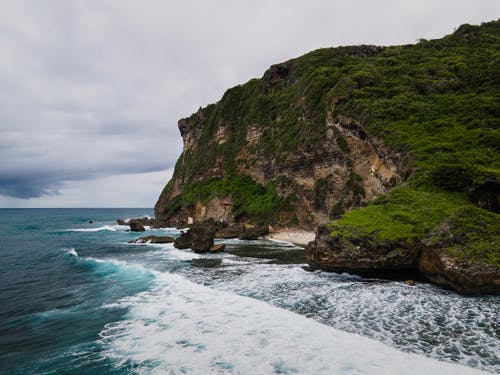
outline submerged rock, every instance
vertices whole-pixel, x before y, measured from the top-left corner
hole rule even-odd
[[[152,236],[148,236],[140,237],[134,240],[128,241],[128,243],[143,244],[148,243],[159,244],[170,243],[174,242],[174,238],[173,238],[169,236],[158,236],[150,235]]]
[[[225,244],[218,244],[210,247],[209,251],[212,252],[220,252],[224,251],[225,247]]]
[[[410,279],[404,281],[405,285],[410,286],[415,286],[415,281]]]

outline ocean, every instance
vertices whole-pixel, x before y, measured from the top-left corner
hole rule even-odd
[[[353,275],[305,271],[302,248],[283,242],[264,240],[253,241],[225,240],[227,252],[216,254],[198,254],[191,251],[175,249],[172,245],[137,245],[126,243],[144,234],[128,232],[127,227],[116,225],[116,219],[153,215],[152,209],[0,209],[0,374],[329,374],[447,374],[500,373],[499,296],[468,297],[425,283],[410,287],[402,282],[360,278]],[[147,230],[145,234],[178,235],[179,231],[173,228]]]

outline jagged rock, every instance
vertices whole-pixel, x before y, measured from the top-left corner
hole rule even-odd
[[[128,243],[142,244],[147,243],[159,244],[170,243],[174,242],[174,238],[167,236],[158,236],[150,235],[152,236],[148,236],[140,237],[134,240],[128,241]]]
[[[224,228],[216,232],[216,238],[228,239],[233,238],[238,238],[239,235],[245,231],[245,227],[243,223],[238,223],[231,225]]]
[[[142,218],[135,218],[131,219],[127,222],[130,226],[130,223],[138,223],[144,226],[151,226],[155,225],[155,220],[154,218],[144,217]]]
[[[191,248],[193,244],[193,238],[190,230],[186,232],[181,231],[180,235],[174,242],[174,247],[178,249],[184,249]]]
[[[224,251],[225,247],[225,244],[218,244],[210,247],[209,251],[212,252],[220,252]]]
[[[491,261],[499,251],[500,227],[497,214],[489,212],[470,206],[465,206],[458,209],[447,219],[424,241],[425,247],[422,252],[419,264],[420,272],[428,279],[437,284],[451,288],[461,293],[468,294],[500,293],[500,268],[497,263]],[[477,242],[490,244],[490,249],[474,250]]]
[[[420,247],[415,244],[409,244],[405,242],[396,242],[376,243],[367,238],[355,238],[347,240],[338,236],[331,236],[329,229],[324,225],[317,227],[315,240],[309,243],[306,249],[306,258],[311,270],[319,269],[324,271],[345,272],[366,275],[378,275],[399,273],[403,274],[418,270],[418,262],[420,254]]]
[[[122,219],[118,219],[116,220],[118,225],[131,225],[131,224],[143,226],[153,226],[156,224],[156,220],[154,218],[144,217],[142,218],[133,218],[126,221]]]
[[[193,251],[202,252],[209,251],[212,246],[214,246],[214,240],[216,229],[212,222],[203,222],[201,223],[196,223],[192,225],[189,231],[193,239],[192,247],[191,247]]]
[[[500,268],[486,264],[477,264],[466,261],[459,261],[450,255],[446,249],[439,249],[425,248],[422,252],[419,264],[420,270],[425,277],[436,284],[452,288],[460,293],[469,294],[500,293]]]
[[[133,221],[129,221],[128,224],[130,226],[130,230],[134,232],[145,231],[145,229],[143,225],[141,223]]]
[[[260,226],[256,226],[256,227],[247,228],[244,232],[239,235],[238,238],[242,240],[257,240],[258,238],[266,235],[270,233],[267,227]]]

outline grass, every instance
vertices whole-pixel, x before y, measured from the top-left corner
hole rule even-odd
[[[367,47],[343,47],[319,49],[288,62],[289,74],[271,87],[265,78],[255,79],[227,90],[219,102],[203,108],[196,124],[201,133],[195,148],[184,152],[176,166],[174,177],[182,177],[184,184],[182,197],[167,203],[167,212],[173,212],[200,199],[205,202],[215,195],[234,195],[236,215],[262,221],[274,220],[279,210],[290,209],[290,199],[277,195],[275,180],[264,187],[247,176],[239,176],[237,171],[264,158],[279,162],[305,148],[310,148],[326,138],[326,117],[347,116],[359,121],[370,133],[382,139],[391,150],[411,155],[413,174],[407,182],[407,187],[395,190],[365,207],[349,212],[331,224],[332,233],[350,238],[354,236],[368,236],[373,241],[417,241],[425,238],[459,208],[471,206],[466,197],[466,190],[489,179],[500,180],[500,31],[500,20],[476,26],[462,25],[452,34],[437,40],[422,40],[417,44],[379,48]],[[486,234],[480,238],[469,236],[466,245],[455,246],[454,253],[470,252],[472,258],[477,260],[481,251],[488,255],[492,245]],[[351,166],[350,177],[345,185],[344,197],[351,195],[358,205],[366,192]],[[246,137],[248,126],[259,128],[262,135],[258,145],[247,145]],[[335,141],[349,165],[350,151],[346,140],[336,133]],[[224,160],[224,176],[215,180],[206,172],[213,169],[217,160]],[[338,217],[350,204],[341,200],[327,210],[333,218]],[[229,137],[223,145],[215,142],[215,133],[222,123]],[[315,192],[319,197],[324,190],[324,181],[316,181]],[[247,152],[244,159],[239,153],[246,148]],[[494,259],[491,254],[484,259]]]
[[[451,195],[443,192],[431,192],[420,190],[403,188],[394,190],[388,194],[377,199],[370,205],[347,213],[341,218],[331,223],[330,227],[333,236],[342,236],[348,239],[355,237],[365,237],[378,242],[406,241],[410,243],[422,238],[433,230],[457,208],[468,204],[466,197],[460,194]]]

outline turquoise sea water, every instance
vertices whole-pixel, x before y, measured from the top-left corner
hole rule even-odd
[[[279,254],[300,253],[300,249],[290,244],[263,240],[253,242],[226,240],[228,252],[221,254],[196,254],[189,250],[177,250],[171,245],[131,245],[126,242],[139,236],[116,224],[116,219],[153,215],[152,209],[0,209],[0,374],[357,374],[464,374],[479,371],[500,373],[499,296],[467,297],[424,283],[409,287],[400,282],[360,279],[354,276],[305,271],[301,265],[272,260],[284,258]],[[172,229],[149,229],[146,234],[178,235],[178,230]],[[240,256],[238,250],[270,254],[268,258]]]

